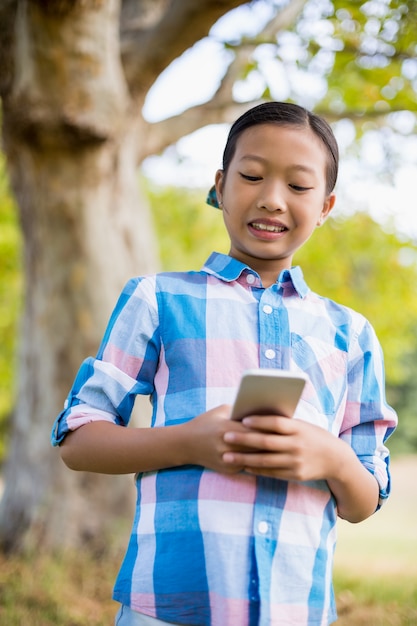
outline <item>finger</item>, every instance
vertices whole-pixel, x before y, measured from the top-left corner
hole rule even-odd
[[[248,468],[277,469],[288,469],[291,465],[291,459],[287,454],[267,453],[252,453],[230,452],[230,451],[223,454],[223,461],[228,464],[244,466]]]
[[[258,416],[254,415],[246,417],[242,420],[242,424],[247,428],[264,432],[272,432],[278,434],[289,434],[293,432],[294,428],[290,418],[282,416]]]
[[[289,437],[281,436],[274,433],[262,433],[258,431],[247,431],[244,433],[240,433],[229,431],[223,435],[223,440],[235,448],[238,447],[241,452],[256,450],[260,450],[270,452],[282,452],[287,451],[290,447],[291,442]]]

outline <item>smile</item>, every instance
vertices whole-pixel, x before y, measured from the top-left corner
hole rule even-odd
[[[279,233],[284,231],[287,230],[285,226],[282,226],[269,224],[254,222],[252,223],[251,224],[252,228],[259,231],[264,231],[276,233]]]

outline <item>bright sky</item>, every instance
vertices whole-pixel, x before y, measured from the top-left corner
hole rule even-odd
[[[417,202],[415,188],[417,177],[417,136],[407,134],[414,120],[405,114],[397,119],[397,127],[404,135],[387,134],[381,143],[380,135],[370,135],[362,146],[360,159],[343,157],[344,150],[351,144],[354,135],[349,122],[337,124],[334,128],[342,153],[339,181],[337,189],[339,198],[337,208],[340,213],[351,213],[358,209],[368,211],[376,221],[393,224],[397,231],[417,240]],[[152,122],[174,115],[194,105],[209,100],[216,88],[224,71],[228,58],[221,41],[243,33],[250,34],[256,32],[269,17],[271,10],[270,2],[258,2],[255,10],[245,6],[237,9],[220,20],[211,31],[211,38],[203,40],[177,60],[161,75],[149,93],[144,110],[145,117]],[[221,158],[228,130],[226,125],[211,125],[183,138],[161,156],[148,158],[144,165],[144,173],[158,184],[209,188],[213,181],[215,171],[221,166]],[[272,97],[285,100],[289,93],[286,77],[277,63],[272,63],[268,54],[264,54],[263,64],[264,70],[274,77],[272,84]],[[307,82],[303,76],[303,88],[298,103],[307,107],[311,107],[323,88],[323,81],[314,76]],[[388,177],[375,175],[375,168],[385,163],[384,144],[397,141],[397,152],[401,152],[401,158],[397,164],[386,165]],[[263,87],[254,79],[245,84],[237,85],[234,95],[240,102],[259,97]]]

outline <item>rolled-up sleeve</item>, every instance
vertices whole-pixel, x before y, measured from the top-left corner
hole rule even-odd
[[[55,446],[61,444],[67,434],[85,424],[94,421],[106,421],[126,426],[129,422],[136,396],[140,394],[149,395],[153,393],[153,381],[159,358],[158,316],[156,303],[154,278],[150,277],[144,279],[138,278],[129,281],[122,292],[112,314],[96,358],[89,357],[82,363],[70,392],[65,402],[63,411],[56,417],[51,436],[51,443]]]
[[[340,435],[353,449],[361,462],[375,477],[379,486],[379,508],[388,497],[390,493],[391,484],[389,466],[389,451],[385,443],[397,426],[397,414],[387,403],[385,393],[384,361],[381,347],[372,327],[367,321],[363,319],[363,325],[359,328],[350,350],[348,376],[348,394],[345,414]]]

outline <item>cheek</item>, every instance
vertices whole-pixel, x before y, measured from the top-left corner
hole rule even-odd
[[[300,202],[298,206],[294,208],[294,215],[296,215],[298,220],[303,220],[308,227],[311,223],[314,226],[319,219],[322,213],[324,202],[321,195],[316,197],[310,198],[306,201]]]
[[[316,211],[312,211],[310,207],[310,210],[305,210],[297,212],[293,212],[293,222],[301,236],[309,236],[316,228],[318,224],[320,217],[320,213]]]

